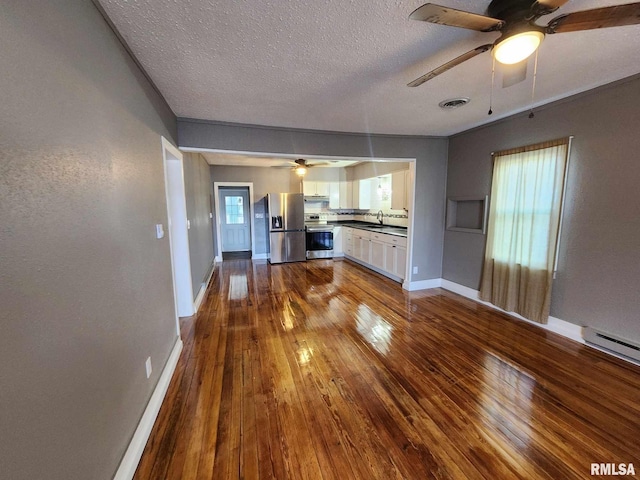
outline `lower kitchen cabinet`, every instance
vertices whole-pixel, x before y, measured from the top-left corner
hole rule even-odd
[[[386,270],[385,265],[385,250],[386,244],[378,239],[370,239],[371,257],[371,264],[375,267]]]
[[[393,279],[399,281],[404,280],[406,272],[406,247],[407,241],[406,237],[367,231],[343,226],[344,230],[345,257],[355,260],[361,264]]]
[[[363,230],[355,229],[353,237],[354,246],[353,251],[355,258],[365,263],[370,263],[371,252],[370,239],[371,233]]]
[[[406,248],[395,245],[385,244],[384,259],[384,270],[389,272],[398,277],[405,279],[406,259]]]

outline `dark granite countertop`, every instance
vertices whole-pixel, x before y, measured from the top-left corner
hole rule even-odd
[[[407,228],[405,227],[388,225],[382,225],[365,222],[347,220],[349,221],[330,221],[326,223],[336,226],[342,226],[360,229],[368,231],[377,232],[398,236],[407,237]]]

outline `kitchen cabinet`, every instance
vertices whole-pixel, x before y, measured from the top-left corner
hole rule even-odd
[[[353,209],[353,181],[340,181],[339,184],[339,209]]]
[[[385,269],[385,249],[386,245],[378,238],[372,238],[370,242],[371,258],[371,263],[373,266],[381,269]]]
[[[370,254],[371,250],[370,243],[370,238],[371,234],[367,231],[358,229],[354,229],[353,242],[353,256],[357,259],[365,263],[370,263]]]
[[[406,262],[407,256],[406,258],[407,252],[406,247],[396,246],[395,253],[395,263],[394,270],[391,272],[395,275],[403,279],[406,278]]]
[[[341,182],[329,182],[329,208],[334,209],[347,208],[345,207],[341,207]]]
[[[410,171],[406,170],[404,171],[396,172],[392,173],[391,207],[394,210],[409,210],[411,195],[411,187],[412,185]]]
[[[316,181],[308,181],[304,180],[303,183],[303,191],[305,196],[329,197],[330,193],[330,182]]]
[[[359,180],[353,181],[353,207],[351,207],[355,209],[368,210],[371,208],[371,179],[367,179],[363,180]]]
[[[343,243],[344,255],[347,256],[354,257],[353,246],[354,243],[353,238],[353,233],[354,229],[347,227],[342,227],[343,233]]]
[[[403,280],[406,275],[406,254],[407,238],[402,236],[366,231],[355,228],[349,228],[345,233],[346,246],[344,254],[348,257],[356,260],[363,265],[372,269],[395,280]]]

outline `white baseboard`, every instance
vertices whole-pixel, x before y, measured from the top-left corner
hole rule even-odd
[[[210,271],[208,277],[204,283],[203,282],[194,302],[194,316],[198,311],[204,298],[204,296],[215,271],[215,264],[216,262],[214,258],[213,265]]]
[[[582,327],[560,319],[555,317],[549,317],[547,324],[542,324],[529,320],[514,312],[508,312],[488,302],[483,301],[479,299],[479,291],[473,289],[444,279],[442,279],[442,288],[456,293],[514,317],[518,319],[558,334],[583,344],[586,343],[582,337]]]
[[[206,291],[208,284],[208,280],[207,283],[203,283],[194,302],[194,315],[197,314],[200,307],[204,298],[204,295]]]
[[[115,475],[113,480],[132,480],[143,452],[158,414],[174,372],[183,347],[182,339],[178,338],[164,368],[152,395],[148,403]]]
[[[269,258],[267,253],[263,253],[259,254],[252,254],[252,260],[265,260]]]
[[[402,286],[404,290],[410,291],[414,291],[419,290],[436,288],[441,287],[441,281],[440,277],[435,279],[431,279],[419,281],[409,282],[405,281]]]

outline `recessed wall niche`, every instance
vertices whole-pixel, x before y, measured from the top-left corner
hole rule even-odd
[[[450,231],[455,231],[482,234],[486,234],[486,226],[488,202],[488,196],[470,196],[468,197],[448,197],[447,202],[446,229]]]

